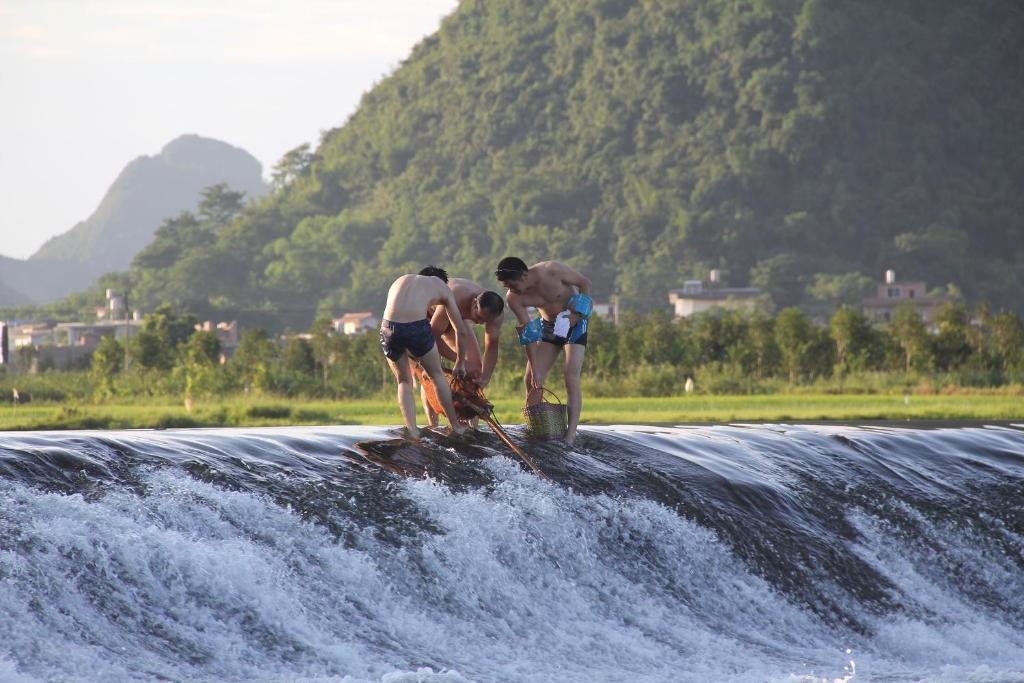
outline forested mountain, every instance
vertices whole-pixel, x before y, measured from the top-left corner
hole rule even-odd
[[[150,242],[162,220],[187,210],[195,210],[201,189],[222,182],[236,189],[257,196],[265,192],[261,164],[247,152],[222,142],[194,135],[184,135],[170,142],[156,156],[141,156],[128,164],[113,183],[92,215],[67,232],[49,239],[28,261],[0,258],[0,281],[38,303],[51,301],[88,286],[101,274],[128,268],[134,256]],[[0,289],[0,304],[24,303],[4,297]]]
[[[0,302],[5,302],[4,305],[22,305],[30,303],[31,300],[24,294],[0,282]]]
[[[505,255],[568,261],[592,277],[599,299],[618,291],[624,304],[645,308],[665,305],[665,290],[719,267],[731,285],[763,285],[778,305],[858,296],[863,283],[889,267],[935,286],[956,285],[967,297],[1019,308],[1024,279],[1024,55],[1024,9],[1014,0],[968,3],[954,0],[464,0],[434,35],[424,40],[395,72],[365,95],[357,112],[343,126],[325,133],[317,149],[297,148],[275,168],[275,192],[222,226],[190,216],[165,224],[160,254],[141,254],[132,273],[142,301],[172,300],[206,316],[219,312],[274,326],[306,326],[316,313],[380,307],[392,277],[432,262],[492,286],[494,264]]]

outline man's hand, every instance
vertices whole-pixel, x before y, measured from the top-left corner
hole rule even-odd
[[[465,362],[465,358],[460,358],[455,364],[452,371],[453,376],[458,378],[462,378],[466,375]]]
[[[537,387],[536,377],[533,370],[532,364],[528,359],[527,364],[527,389],[528,393],[536,389]]]

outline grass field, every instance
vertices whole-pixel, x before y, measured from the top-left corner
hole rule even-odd
[[[870,420],[1024,420],[1024,400],[1021,396],[964,394],[944,395],[901,395],[776,394],[751,396],[704,396],[657,398],[585,398],[582,422],[594,424],[634,423],[639,424],[672,423],[843,421]],[[37,403],[0,407],[0,430],[107,429],[144,428],[273,426],[290,425],[394,425],[402,422],[395,402],[378,400],[333,402],[266,400],[235,400],[222,403],[197,403],[189,413],[181,404],[86,404],[76,405]],[[522,423],[519,400],[503,400],[496,402],[496,413],[502,424]]]

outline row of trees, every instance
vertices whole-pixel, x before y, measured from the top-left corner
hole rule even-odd
[[[700,391],[734,393],[765,391],[826,381],[839,388],[856,377],[875,372],[888,378],[889,386],[905,386],[934,380],[964,386],[997,386],[1024,381],[1024,323],[1015,312],[992,313],[984,306],[970,313],[964,305],[950,302],[940,308],[930,330],[911,307],[900,308],[887,328],[876,327],[860,312],[844,306],[824,325],[817,325],[798,308],[786,308],[773,318],[759,312],[747,313],[718,309],[677,321],[662,313],[625,313],[617,326],[602,318],[593,319],[584,374],[591,393],[665,395],[682,393],[685,379],[694,378]],[[125,346],[107,337],[94,354],[88,378],[91,395],[99,399],[130,395],[169,395],[204,398],[246,393],[333,398],[362,398],[392,393],[392,383],[375,334],[338,335],[326,319],[319,321],[305,334],[277,340],[258,328],[245,331],[231,359],[225,359],[215,333],[195,330],[195,317],[177,314],[166,305],[147,317],[143,329]],[[496,397],[519,393],[525,360],[510,323],[505,331],[496,374],[489,393]]]
[[[107,398],[123,394],[183,395],[187,398],[218,396],[241,393],[342,397],[363,397],[380,391],[382,383],[382,364],[378,341],[373,335],[346,336],[335,334],[328,320],[319,321],[308,334],[294,336],[283,341],[272,338],[264,329],[251,329],[244,332],[231,358],[226,357],[214,331],[195,330],[196,318],[191,315],[178,315],[167,305],[145,317],[143,329],[130,339],[127,346],[110,337],[104,338],[93,356],[90,375],[96,398]]]
[[[910,306],[898,309],[893,321],[885,328],[876,327],[864,314],[850,307],[840,308],[824,326],[815,325],[800,308],[786,308],[773,318],[763,314],[714,311],[674,321],[661,312],[642,316],[627,315],[618,327],[597,320],[593,331],[594,343],[588,350],[587,371],[608,380],[638,367],[659,367],[653,390],[639,393],[677,393],[686,377],[692,377],[707,390],[744,392],[772,386],[770,380],[792,385],[829,380],[840,388],[848,378],[866,373],[885,373],[893,383],[912,384],[940,376],[943,382],[971,386],[997,386],[1024,380],[1024,326],[1019,315],[1011,312],[992,313],[984,306],[971,315],[964,305],[950,302],[940,308],[930,330]]]

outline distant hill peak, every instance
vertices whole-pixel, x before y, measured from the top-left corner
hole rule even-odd
[[[47,302],[85,288],[103,273],[126,270],[136,254],[149,244],[157,228],[166,219],[196,208],[203,189],[222,182],[250,197],[262,195],[266,190],[260,162],[245,150],[222,141],[187,133],[172,140],[154,156],[142,155],[129,162],[117,176],[92,214],[66,232],[51,238],[25,262],[14,264],[0,263],[0,282],[38,302]]]

